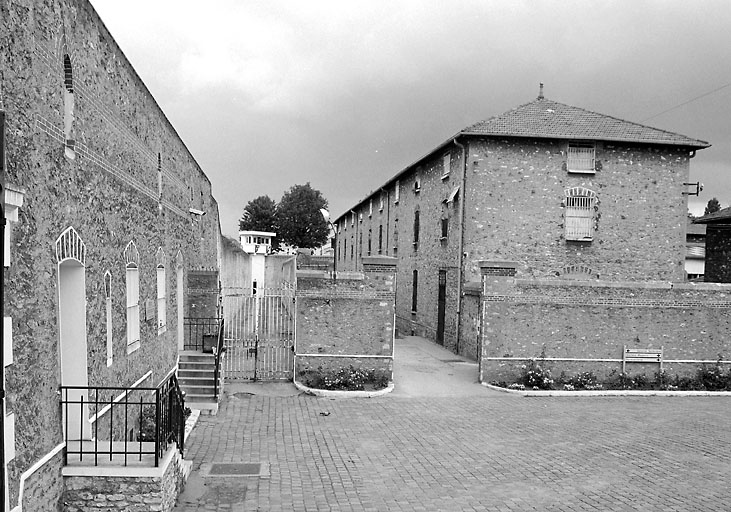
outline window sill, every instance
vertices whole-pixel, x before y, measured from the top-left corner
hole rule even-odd
[[[158,327],[158,333],[157,331],[158,336],[161,335],[167,331],[167,326],[165,325]]]
[[[412,309],[411,314],[415,316],[417,313],[417,311],[413,310]]]
[[[113,359],[108,357],[106,363],[107,367],[111,367],[113,363]]]
[[[446,241],[449,238],[445,236],[442,236],[438,239],[442,242]]]
[[[592,174],[592,175],[596,174],[596,170],[576,170],[568,169],[568,171],[567,172],[571,174]]]
[[[134,352],[140,348],[141,344],[140,345],[140,340],[137,340],[130,343],[127,346],[127,353],[128,355]]]
[[[566,239],[568,243],[569,242],[591,242],[593,241],[593,237],[588,237],[590,238],[573,239],[569,238]]]
[[[442,175],[441,178],[442,181],[449,179],[450,175],[449,173],[446,173]]]

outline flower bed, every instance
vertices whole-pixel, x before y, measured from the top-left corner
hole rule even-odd
[[[328,390],[355,391],[367,391],[384,389],[389,385],[390,373],[385,370],[377,369],[357,368],[350,364],[349,366],[331,369],[326,369],[321,366],[314,368],[309,368],[298,372],[298,381],[303,385],[309,388]]]
[[[552,375],[551,370],[547,368],[543,353],[540,358],[531,360],[523,367],[520,375],[515,382],[509,383],[503,381],[490,383],[491,385],[519,391],[532,390],[590,391],[605,390],[674,391],[731,391],[731,367],[724,369],[721,358],[714,364],[705,364],[698,368],[693,376],[668,375],[664,370],[656,372],[650,377],[645,374],[632,375],[614,370],[600,383],[592,371],[582,372],[570,377],[563,372],[555,379]]]

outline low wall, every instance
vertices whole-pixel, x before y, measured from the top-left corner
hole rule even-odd
[[[601,379],[613,372],[621,372],[623,348],[664,348],[664,369],[671,375],[691,375],[702,363],[715,363],[719,357],[727,360],[731,358],[731,347],[727,341],[731,336],[731,285],[692,283],[621,283],[594,281],[527,280],[485,275],[483,279],[481,335],[481,382],[514,381],[526,360],[545,354],[546,364],[556,377],[563,371],[570,376],[582,371],[592,371]],[[628,363],[627,374],[651,374],[659,370],[658,364]]]
[[[63,471],[65,488],[63,499],[65,512],[117,512],[121,510],[128,512],[171,512],[179,495],[183,490],[188,473],[190,463],[186,463],[176,448],[172,446],[161,461],[159,468],[112,467],[86,467],[66,466]]]
[[[303,371],[320,367],[328,371],[349,366],[392,372],[394,316],[395,308],[395,259],[387,257],[373,257],[371,264],[365,264],[363,273],[333,274],[329,272],[298,271],[296,296],[297,302],[297,333],[295,367],[295,378]]]

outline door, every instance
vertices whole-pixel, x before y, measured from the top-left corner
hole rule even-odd
[[[438,280],[438,300],[437,323],[437,331],[436,335],[438,344],[444,345],[445,316],[446,308],[446,270],[440,270]]]

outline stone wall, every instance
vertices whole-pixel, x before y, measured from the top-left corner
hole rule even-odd
[[[184,487],[188,470],[177,449],[173,446],[161,463],[162,476],[134,476],[135,469],[131,469],[128,476],[64,476],[65,490],[63,496],[63,510],[67,512],[117,512],[123,510],[127,512],[169,512],[173,510],[178,496]]]
[[[360,274],[337,275],[334,279],[328,273],[308,271],[298,271],[296,296],[297,304],[297,336],[295,377],[300,371],[321,366],[325,368],[335,368],[350,365],[392,370],[394,305],[395,287],[393,258],[370,258],[378,261],[377,271],[370,271]],[[383,356],[375,358],[357,356]]]
[[[151,371],[143,385],[154,385],[177,364],[177,255],[183,267],[185,290],[190,269],[216,269],[220,236],[218,212],[209,181],[87,0],[44,2],[23,0],[0,3],[0,75],[7,126],[6,137],[7,181],[27,191],[18,221],[12,225],[11,263],[5,274],[5,315],[12,318],[14,363],[6,369],[8,412],[15,414],[16,458],[8,463],[10,504],[18,504],[20,475],[62,442],[63,433],[59,402],[59,267],[56,239],[71,226],[85,245],[85,291],[87,354],[77,354],[86,361],[89,385],[129,386]],[[125,247],[133,241],[138,250],[140,347],[128,354]],[[44,503],[34,503],[30,510],[53,508],[58,502],[60,485],[38,482],[32,477],[26,481],[25,495],[43,495]],[[157,267],[164,265],[167,329],[157,328]],[[112,362],[107,362],[107,330],[105,273],[110,275]],[[56,456],[41,471],[57,474],[61,464]],[[203,216],[191,214],[190,209],[207,213]]]
[[[620,372],[623,348],[664,348],[665,369],[671,374],[690,374],[703,362],[714,363],[720,355],[725,361],[731,359],[731,352],[727,341],[731,335],[731,285],[714,285],[690,283],[574,282],[551,280],[532,280],[485,276],[482,302],[482,342],[481,379],[486,382],[503,380],[511,383],[520,373],[520,368],[529,358],[539,358],[543,352],[554,375],[564,371],[569,375],[590,370],[602,378],[613,371]],[[647,373],[650,377],[660,366],[632,363],[627,369],[628,373]]]

